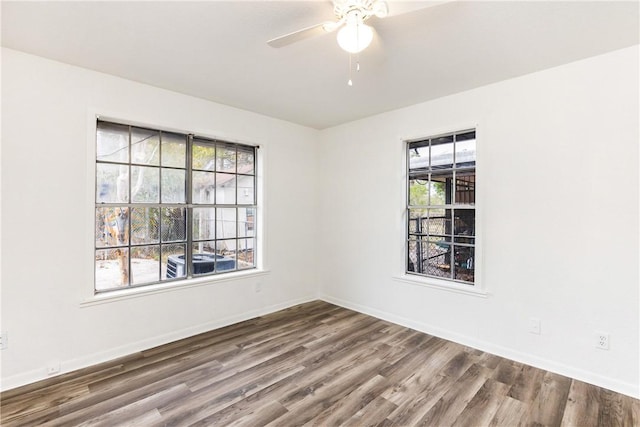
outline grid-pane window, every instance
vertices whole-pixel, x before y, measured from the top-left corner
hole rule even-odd
[[[256,228],[256,147],[197,137],[192,135],[98,121],[96,136],[95,275],[95,291],[99,292],[246,269],[255,268]]]
[[[406,269],[407,273],[434,277],[469,284],[475,283],[476,236],[475,203],[476,191],[476,141],[475,130],[466,130],[459,132],[436,136],[407,143],[407,192],[407,259]]]

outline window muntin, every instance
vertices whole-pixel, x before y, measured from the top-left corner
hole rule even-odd
[[[95,275],[95,293],[195,277],[255,268],[256,231],[255,227],[256,197],[256,147],[176,133],[97,120],[96,137]]]
[[[406,273],[438,278],[473,285],[475,281],[476,235],[475,230],[476,141],[474,129],[437,136],[407,143],[407,256]]]

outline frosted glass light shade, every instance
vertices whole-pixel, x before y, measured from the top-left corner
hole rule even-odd
[[[340,47],[346,51],[352,53],[357,53],[369,46],[373,38],[373,31],[371,27],[360,22],[352,22],[354,23],[349,23],[339,30],[337,36],[337,40]]]

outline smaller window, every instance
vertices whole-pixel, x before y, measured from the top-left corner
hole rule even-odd
[[[475,218],[476,158],[476,143],[475,130],[467,130],[459,132],[436,136],[407,143],[407,239],[406,273],[426,276],[474,285],[475,280],[476,236]]]

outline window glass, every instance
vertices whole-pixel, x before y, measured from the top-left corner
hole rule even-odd
[[[246,174],[253,175],[255,171],[255,157],[254,150],[249,150],[238,146],[237,157],[237,174]]]
[[[475,283],[476,227],[475,203],[476,173],[476,143],[475,130],[468,130],[407,143],[407,241],[406,272],[469,284]]]
[[[131,199],[133,203],[159,203],[159,169],[150,167],[138,166],[131,166],[131,176],[132,184],[130,188],[131,194]]]
[[[97,127],[96,142],[96,160],[106,162],[117,162],[127,164],[129,161],[129,127],[127,126],[103,122],[99,122]]]
[[[192,168],[198,170],[206,170],[215,171],[215,156],[216,150],[215,145],[208,141],[195,140],[192,145]]]
[[[127,165],[104,163],[100,163],[96,165],[96,203],[127,203],[129,200],[129,166]]]
[[[223,172],[236,173],[236,147],[220,146],[216,153],[216,171]]]
[[[194,137],[190,135],[98,121],[96,135],[95,256],[95,292],[101,292],[205,275],[222,273],[255,267],[256,231],[256,147]]]
[[[161,169],[161,201],[164,203],[186,203],[186,174],[185,170],[175,169]]]
[[[136,164],[155,165],[159,165],[160,155],[160,142],[159,131],[137,128],[132,128],[131,133],[131,151],[132,163]]]
[[[186,168],[186,155],[187,139],[185,135],[181,135],[170,133],[164,133],[163,131],[162,136],[161,154],[162,162],[162,166],[181,168]]]
[[[160,209],[157,207],[135,207],[131,209],[131,236],[132,244],[138,244],[159,243],[160,239]]]

